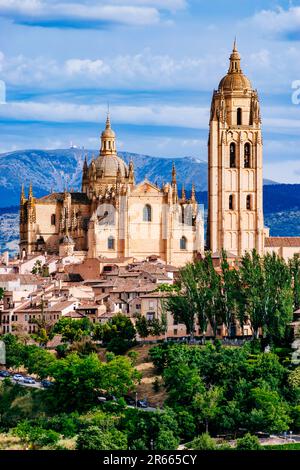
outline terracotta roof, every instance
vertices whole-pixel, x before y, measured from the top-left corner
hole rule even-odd
[[[59,312],[66,308],[70,307],[71,305],[75,304],[75,303],[74,299],[73,301],[66,301],[58,302],[54,305],[50,307],[47,308],[47,312]]]
[[[267,237],[269,238],[265,238],[265,247],[299,247],[300,249],[300,237]]]

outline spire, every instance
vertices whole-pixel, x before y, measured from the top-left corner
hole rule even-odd
[[[25,200],[24,184],[22,184],[21,189],[21,197],[20,195],[21,204],[24,204]]]
[[[31,199],[32,199],[33,195],[32,182],[30,182],[29,191],[28,198]]]
[[[129,175],[128,173],[129,182],[130,184],[134,184],[134,164],[132,158],[129,163]]]
[[[194,203],[196,202],[196,194],[194,182],[192,186],[191,198],[191,202]]]
[[[233,50],[232,53],[230,57],[230,64],[228,73],[242,73],[240,61],[241,61],[241,58],[237,48],[237,43],[236,36],[234,42],[233,46]]]
[[[186,201],[186,197],[185,188],[183,184],[182,189],[182,201]]]
[[[109,110],[108,108],[106,123],[106,129],[111,129],[110,114]]]
[[[173,161],[172,170],[172,184],[177,184],[176,171],[175,163]]]
[[[110,115],[109,110],[107,114],[106,125],[105,130],[102,132],[101,137],[101,148],[100,155],[103,156],[116,155],[116,137],[115,133],[112,129],[111,126]]]
[[[87,154],[85,154],[84,162],[83,166],[83,170],[86,171],[88,169],[87,158]]]
[[[238,52],[237,49],[237,39],[235,35],[235,37],[233,47],[233,52]]]

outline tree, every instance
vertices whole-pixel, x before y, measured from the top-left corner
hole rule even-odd
[[[300,256],[299,254],[295,254],[292,259],[289,260],[289,267],[292,278],[293,295],[294,303],[294,309],[297,310],[300,308]]]
[[[133,346],[136,335],[136,331],[134,326],[131,321],[127,316],[122,314],[118,314],[106,323],[103,326],[103,342],[106,346],[108,350],[116,353],[117,354],[121,354],[127,351],[131,347]]]
[[[162,450],[160,451],[169,450],[177,450],[179,444],[179,440],[174,434],[171,430],[161,429],[159,432],[155,442],[154,441],[154,446],[155,450]]]
[[[20,342],[16,336],[9,333],[4,335],[0,338],[4,341],[6,348],[6,367],[8,368],[12,367],[13,368],[18,368],[25,363],[24,362],[26,355],[26,346],[20,343]]]
[[[199,416],[201,421],[205,422],[205,432],[208,433],[210,421],[215,418],[218,413],[219,409],[220,403],[223,397],[223,388],[216,386],[212,386],[204,391],[198,392],[195,396],[193,403],[193,407]]]
[[[107,363],[100,362],[99,358],[95,353],[82,357],[75,353],[71,353],[65,358],[55,361],[49,368],[49,374],[54,380],[54,385],[45,392],[50,408],[61,412],[77,410],[79,411],[88,409],[98,403],[97,397],[104,392],[115,395],[119,397],[125,395],[129,390],[133,389],[140,378],[140,374],[132,367],[130,360],[126,357],[116,357]]]
[[[55,446],[61,436],[56,432],[52,430],[46,430],[38,426],[33,426],[27,421],[23,421],[16,426],[13,430],[13,434],[19,437],[24,444],[32,449],[50,446]]]
[[[24,361],[24,365],[27,369],[29,373],[36,374],[41,379],[48,377],[51,366],[56,362],[54,355],[49,352],[42,349],[34,345],[31,345],[26,347],[26,358]]]
[[[269,391],[266,387],[262,388],[253,388],[251,395],[252,395],[253,405],[249,418],[251,429],[256,431],[281,432],[288,430],[291,422],[290,411],[288,404],[282,399],[277,391]]]
[[[53,330],[53,334],[62,334],[62,341],[71,343],[75,342],[80,341],[85,337],[89,337],[91,333],[93,326],[92,322],[87,318],[83,318],[79,320],[74,320],[70,318],[60,318],[58,322],[54,325]]]
[[[187,444],[187,448],[194,450],[206,451],[215,450],[217,449],[216,443],[214,439],[210,437],[209,433],[205,433],[195,438],[191,442]]]
[[[289,385],[294,388],[299,388],[300,390],[300,367],[298,367],[291,371],[288,378]]]
[[[243,438],[237,439],[236,450],[241,451],[253,451],[260,450],[261,446],[259,440],[256,436],[252,435],[248,432]]]
[[[100,429],[96,426],[90,426],[80,432],[77,438],[76,447],[77,450],[118,450],[127,450],[127,436],[122,432],[114,428],[110,430],[104,431]]]
[[[145,316],[139,315],[138,314],[137,319],[135,325],[136,330],[140,337],[144,339],[149,336],[149,324]]]

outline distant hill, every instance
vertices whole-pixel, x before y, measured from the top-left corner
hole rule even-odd
[[[87,153],[89,161],[98,152],[91,150],[83,150],[75,148],[68,149],[48,150],[23,150],[0,154],[0,207],[16,206],[19,202],[20,187],[23,182],[27,188],[32,181],[35,196],[40,197],[48,193],[52,190],[62,191],[66,185],[71,189],[78,190],[81,186],[81,179],[84,153]],[[195,183],[197,191],[207,191],[207,162],[191,157],[173,158],[156,157],[126,152],[119,152],[119,154],[128,164],[131,158],[134,162],[136,181],[139,182],[146,178],[159,184],[170,181],[173,161],[176,163],[178,185],[180,189],[183,183],[188,190]],[[264,183],[268,185],[277,184],[267,179]]]

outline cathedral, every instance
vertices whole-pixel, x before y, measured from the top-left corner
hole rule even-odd
[[[218,258],[223,249],[234,258],[239,258],[245,253],[254,249],[260,254],[275,253],[287,260],[300,250],[300,237],[271,237],[264,225],[263,210],[263,154],[262,123],[258,93],[242,71],[240,55],[235,42],[230,59],[229,70],[213,94],[210,114],[208,148],[208,214],[206,243],[204,247],[204,221],[196,201],[195,186],[188,200],[183,187],[179,197],[176,178],[176,169],[173,165],[171,182],[159,187],[146,180],[139,184],[135,184],[133,161],[128,165],[117,155],[115,134],[111,127],[109,114],[106,123],[106,127],[101,136],[100,155],[89,164],[85,159],[82,176],[82,192],[53,193],[38,199],[34,198],[31,185],[27,199],[22,188],[20,207],[20,256],[40,252],[54,253],[63,256],[79,255],[87,257],[121,260],[131,259],[142,260],[154,255],[167,263],[180,266],[192,261],[207,248]]]
[[[139,184],[135,184],[134,166],[132,161],[127,165],[117,154],[115,132],[111,129],[110,116],[108,115],[105,128],[101,136],[101,146],[98,158],[92,160],[89,166],[85,158],[82,174],[82,192],[73,192],[53,193],[40,198],[34,198],[31,184],[27,199],[22,188],[20,207],[20,256],[39,252],[53,253],[62,256],[84,255],[89,258],[101,258],[119,261],[128,259],[143,260],[154,255],[169,264],[181,266],[193,260],[198,253],[204,251],[204,231],[203,218],[197,204],[194,186],[189,200],[186,196],[184,187],[179,197],[176,176],[176,169],[173,165],[171,182],[159,187],[146,180]]]

